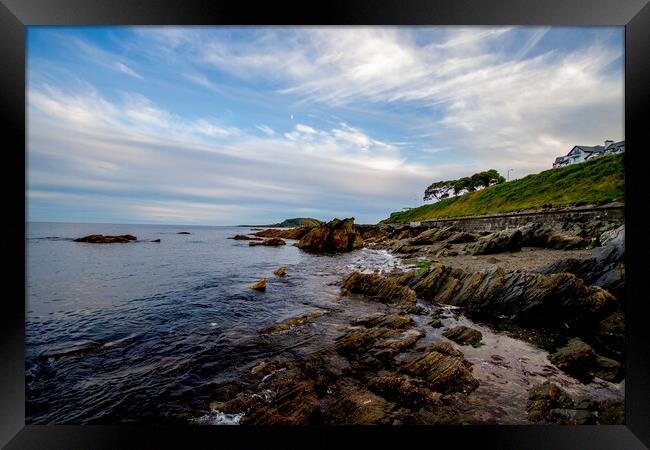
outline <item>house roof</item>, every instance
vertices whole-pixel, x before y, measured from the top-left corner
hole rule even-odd
[[[606,148],[600,145],[596,146],[591,146],[577,145],[573,148],[578,148],[584,151],[585,152],[591,153],[596,152],[601,152]]]
[[[625,141],[623,140],[621,141],[615,142],[607,146],[606,149],[612,149],[622,147],[626,146],[625,145]]]

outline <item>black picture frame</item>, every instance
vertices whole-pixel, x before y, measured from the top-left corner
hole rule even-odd
[[[9,449],[30,448],[193,448],[199,439],[205,446],[250,448],[257,439],[259,445],[289,448],[349,442],[348,438],[358,436],[364,440],[364,446],[381,445],[468,445],[491,448],[562,449],[634,449],[650,447],[650,348],[647,330],[648,307],[643,282],[645,247],[643,240],[645,200],[644,156],[650,149],[649,128],[644,120],[650,108],[650,6],[646,0],[502,0],[498,2],[475,0],[432,0],[334,1],[298,4],[269,2],[187,0],[181,1],[111,0],[0,0],[0,46],[1,50],[0,89],[2,122],[5,126],[4,140],[15,144],[5,147],[5,174],[3,178],[5,203],[9,210],[3,225],[11,234],[5,233],[4,246],[11,251],[4,259],[11,264],[6,277],[13,290],[3,298],[0,316],[0,444]],[[228,427],[44,426],[25,425],[24,361],[25,317],[25,246],[20,244],[26,217],[25,201],[26,173],[20,170],[26,159],[20,148],[25,149],[25,27],[31,25],[123,25],[243,24],[312,25],[494,25],[625,26],[626,248],[627,303],[626,308],[626,424],[619,426],[507,426],[405,427],[267,428]]]

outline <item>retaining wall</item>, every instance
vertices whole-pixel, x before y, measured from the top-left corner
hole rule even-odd
[[[410,225],[418,225],[427,228],[453,226],[461,230],[471,232],[490,232],[519,227],[535,222],[549,223],[586,222],[598,219],[606,222],[614,226],[618,226],[624,223],[625,214],[624,206],[611,206],[607,207],[577,208],[562,210],[557,210],[517,213],[500,214],[430,220],[412,223]],[[400,227],[407,224],[389,224],[395,227]]]

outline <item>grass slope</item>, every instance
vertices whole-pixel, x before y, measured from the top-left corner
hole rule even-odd
[[[538,208],[545,204],[556,206],[577,206],[589,204],[600,204],[624,199],[624,154],[606,156],[582,163],[570,165],[559,169],[553,169],[456,197],[446,199],[430,204],[400,212],[395,212],[380,223],[391,223],[417,221],[440,218],[511,212],[522,210]]]
[[[323,223],[323,222],[317,219],[311,218],[294,218],[290,219],[287,219],[280,223],[268,225],[266,226],[270,227],[292,227],[307,226],[311,227],[319,225]]]

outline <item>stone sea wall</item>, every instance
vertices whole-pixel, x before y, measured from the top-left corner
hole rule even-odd
[[[624,206],[608,206],[606,207],[578,208],[530,212],[500,214],[431,220],[418,222],[420,226],[427,228],[452,226],[462,231],[471,232],[491,232],[520,227],[533,223],[558,224],[570,222],[575,223],[589,222],[595,220],[600,220],[616,227],[624,223],[625,219],[625,211]],[[391,224],[387,226],[399,228],[407,226],[409,224]]]

